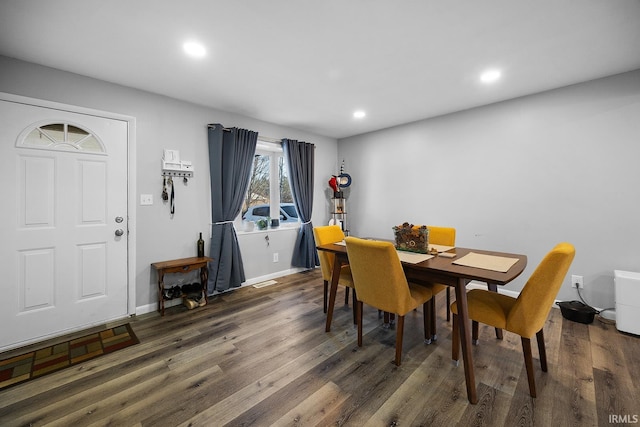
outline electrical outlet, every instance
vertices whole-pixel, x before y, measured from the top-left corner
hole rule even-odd
[[[583,289],[584,287],[583,280],[583,276],[573,275],[571,277],[571,283],[573,288],[578,288]]]
[[[276,263],[279,261],[279,254],[277,253],[273,253],[273,262]]]

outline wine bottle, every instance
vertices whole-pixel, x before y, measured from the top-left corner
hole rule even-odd
[[[197,256],[200,257],[204,257],[204,241],[202,238],[202,233],[200,232],[199,238],[197,241]]]

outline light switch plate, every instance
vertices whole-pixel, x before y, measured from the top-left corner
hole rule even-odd
[[[153,205],[153,195],[151,194],[141,194],[140,197],[140,205]]]

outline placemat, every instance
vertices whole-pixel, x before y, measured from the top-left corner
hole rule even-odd
[[[407,263],[416,264],[429,259],[433,258],[433,255],[397,250],[398,255],[401,261]]]
[[[453,262],[454,264],[500,272],[507,272],[519,259],[498,256],[481,254],[471,252]]]

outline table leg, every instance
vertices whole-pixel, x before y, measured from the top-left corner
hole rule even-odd
[[[459,322],[460,339],[462,346],[463,361],[468,400],[473,404],[477,404],[477,394],[471,348],[471,334],[469,328],[469,321],[466,288],[466,280],[460,278],[455,286],[456,296],[456,300]]]
[[[502,340],[503,338],[503,333],[502,329],[498,328],[495,328],[496,338]],[[497,286],[496,284],[488,283],[487,282],[488,289],[489,291],[494,292],[498,292]]]
[[[164,300],[163,291],[164,286],[163,282],[164,272],[161,268],[157,273],[158,275],[158,291],[159,295],[158,308],[161,314],[161,316],[164,316]]]
[[[202,290],[203,296],[205,300],[206,303],[208,303],[207,289],[208,283],[208,266],[206,265],[200,269],[200,275]]]
[[[327,314],[325,331],[330,332],[331,325],[335,302],[339,278],[342,264],[342,260],[338,255],[334,255],[334,263],[331,282],[330,286],[329,297],[329,301],[327,309]]]

